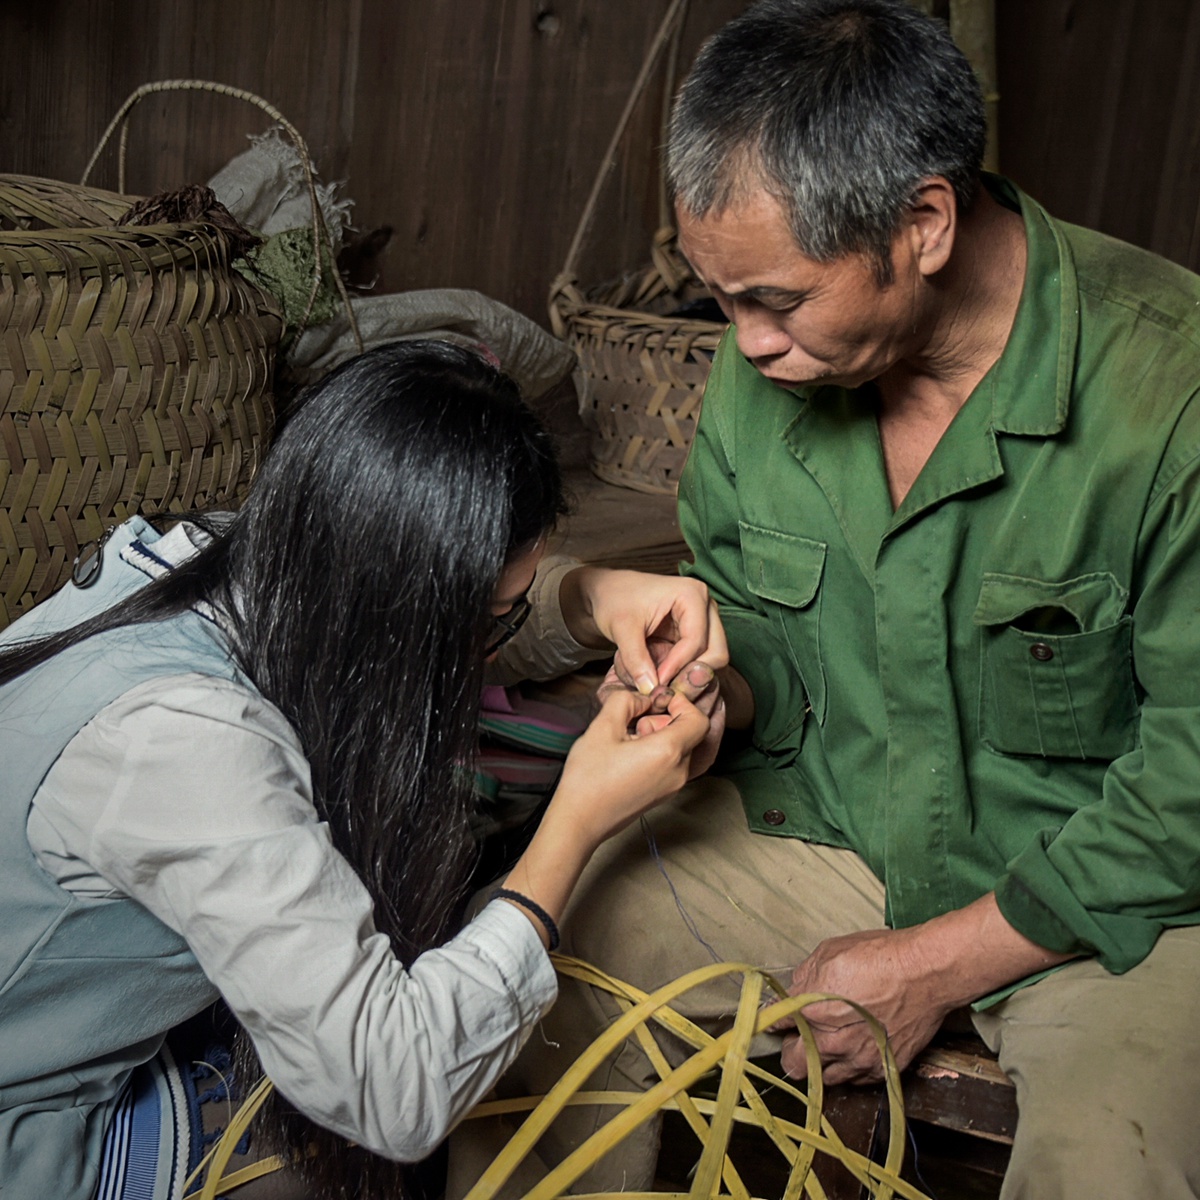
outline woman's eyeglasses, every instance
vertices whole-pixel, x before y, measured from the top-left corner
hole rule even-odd
[[[494,615],[492,619],[496,627],[485,644],[485,655],[491,655],[516,635],[530,614],[532,605],[528,595],[522,595],[505,614]]]

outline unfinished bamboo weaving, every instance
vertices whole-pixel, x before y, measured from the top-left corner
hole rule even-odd
[[[698,969],[648,995],[579,960],[555,955],[557,971],[612,994],[622,1012],[545,1096],[490,1102],[478,1106],[468,1119],[532,1110],[513,1138],[468,1194],[466,1200],[493,1200],[554,1118],[568,1105],[605,1106],[614,1114],[593,1135],[524,1195],[523,1200],[549,1200],[562,1195],[610,1150],[657,1112],[679,1111],[697,1142],[698,1160],[687,1192],[644,1192],[638,1200],[715,1200],[719,1197],[750,1200],[751,1194],[730,1153],[730,1136],[736,1124],[758,1127],[789,1167],[783,1200],[825,1200],[819,1174],[821,1160],[840,1162],[861,1184],[865,1195],[880,1199],[926,1200],[924,1194],[899,1177],[906,1135],[898,1072],[882,1027],[863,1010],[882,1057],[890,1116],[889,1145],[882,1165],[847,1147],[822,1115],[823,1090],[820,1061],[813,1034],[799,1010],[829,996],[814,994],[791,996],[768,974],[746,964],[722,963]],[[748,1057],[753,1038],[786,1016],[795,1020],[807,1053],[807,1092],[756,1065]],[[689,991],[723,976],[741,977],[740,1003],[731,1029],[713,1038],[671,1007]],[[580,1090],[595,1070],[628,1037],[635,1038],[661,1078],[646,1092],[589,1092]],[[803,1104],[807,1119],[801,1124],[775,1116],[763,1096],[782,1092]],[[653,1034],[657,1026],[693,1048],[691,1056],[673,1068]],[[716,1069],[720,1076],[715,1100],[696,1097],[689,1090]],[[593,1193],[590,1200],[629,1200],[638,1193]]]
[[[64,582],[81,547],[100,537],[105,528],[132,515],[201,509],[238,501],[255,470],[272,429],[271,382],[281,323],[276,302],[231,270],[227,243],[220,232],[202,224],[112,228],[133,198],[47,180],[0,175],[0,630]]]
[[[557,972],[608,992],[623,1010],[546,1095],[484,1102],[466,1120],[529,1113],[520,1127],[464,1200],[494,1200],[555,1118],[569,1105],[598,1106],[612,1111],[609,1120],[526,1193],[522,1200],[556,1200],[631,1132],[660,1111],[678,1111],[696,1139],[697,1163],[688,1192],[591,1193],[588,1200],[751,1200],[752,1195],[730,1151],[730,1137],[736,1125],[757,1127],[786,1163],[787,1179],[781,1200],[825,1200],[821,1162],[839,1162],[874,1200],[929,1200],[925,1194],[899,1176],[907,1137],[899,1075],[882,1027],[865,1010],[859,1009],[871,1027],[883,1062],[890,1119],[887,1152],[881,1164],[846,1146],[822,1113],[823,1089],[820,1061],[812,1031],[799,1010],[828,996],[820,993],[789,996],[774,978],[746,964],[722,963],[698,969],[648,995],[579,960],[555,954]],[[185,1200],[209,1200],[255,1177],[281,1169],[278,1157],[224,1176],[235,1145],[250,1126],[270,1087],[264,1080],[249,1096],[223,1136],[188,1183],[205,1182]],[[752,1039],[786,1016],[795,1020],[806,1050],[808,1078],[805,1091],[748,1059]],[[689,991],[722,977],[741,978],[740,1003],[731,1029],[713,1038],[671,1007]],[[661,1077],[647,1092],[584,1091],[584,1084],[626,1038],[635,1038]],[[674,1068],[653,1034],[657,1027],[693,1048],[691,1056]],[[803,1124],[774,1115],[766,1097],[783,1093],[803,1105]],[[720,1075],[715,1100],[691,1094],[696,1085],[717,1071]]]

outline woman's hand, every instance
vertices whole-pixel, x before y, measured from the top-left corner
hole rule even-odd
[[[624,688],[609,694],[596,718],[572,748],[555,793],[530,844],[506,880],[506,887],[533,900],[558,922],[587,861],[601,843],[686,783],[692,753],[702,742],[710,722],[684,695],[672,696],[661,727],[645,734],[635,731],[639,720],[650,712],[650,699]],[[545,932],[538,919],[526,910],[535,928],[545,941]]]
[[[647,696],[661,683],[670,683],[691,661],[701,659],[715,670],[728,663],[728,648],[715,603],[710,600],[706,586],[698,580],[584,566],[565,575],[560,590],[560,605],[568,629],[579,644],[593,648],[609,645],[617,647],[617,667],[622,682]],[[650,638],[661,639],[670,649],[658,663],[647,646]]]
[[[709,729],[700,745],[692,752],[688,779],[694,779],[708,770],[716,759],[726,724],[726,708],[717,673],[705,662],[697,660],[688,664],[666,684],[660,684],[650,695],[651,706],[646,715],[638,718],[635,728],[641,734],[653,733],[671,719],[667,714],[670,700],[674,695],[681,695],[695,705],[710,720]],[[615,660],[597,692],[597,699],[602,701],[613,691],[629,690],[630,684],[623,678]],[[671,643],[652,638],[647,641],[648,650],[656,663],[664,662],[672,649]]]
[[[570,751],[551,809],[557,805],[569,812],[581,835],[597,846],[687,781],[693,752],[702,744],[711,722],[683,693],[671,696],[666,711],[655,718],[652,727],[641,722],[652,710],[651,700],[623,688],[606,696],[600,712]]]

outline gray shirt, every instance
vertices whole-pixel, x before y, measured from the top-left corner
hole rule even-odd
[[[355,873],[334,847],[313,806],[309,767],[289,722],[267,700],[231,681],[189,673],[143,683],[107,706],[70,742],[35,795],[26,830],[39,863],[66,889],[90,896],[131,896],[185,938],[202,967],[252,1036],[267,1073],[295,1105],[335,1131],[391,1158],[416,1159],[428,1153],[502,1074],[556,995],[556,978],[536,932],[524,914],[504,902],[492,902],[448,944],[420,956],[406,971],[373,925],[371,899]],[[545,562],[533,590],[536,617],[507,651],[509,671],[545,674],[568,669],[589,655],[567,633],[557,606],[558,587],[570,561]],[[175,562],[191,549],[169,533],[155,548]]]

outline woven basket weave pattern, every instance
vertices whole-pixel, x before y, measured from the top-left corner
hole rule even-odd
[[[576,383],[593,432],[590,450],[592,471],[606,481],[639,490],[667,494],[673,493],[693,438],[715,338],[710,334],[677,324],[663,328],[648,327],[628,314],[607,317],[584,309],[572,314],[569,341],[581,361]]]
[[[223,238],[205,225],[176,225],[133,229],[65,228],[0,232],[0,629],[65,582],[79,547],[130,515],[201,509],[240,500],[269,439],[272,423],[270,388],[281,323],[275,303],[230,269]],[[131,202],[123,197],[52,182],[0,176],[0,211],[11,226],[105,218],[106,224]]]
[[[671,315],[683,303],[701,293],[687,263],[677,254],[665,181],[660,180],[659,225],[651,245],[651,266],[640,274],[582,292],[576,283],[580,252],[631,117],[661,56],[666,55],[666,92],[662,113],[662,143],[668,142],[667,122],[688,0],[671,0],[652,40],[609,143],[568,250],[563,269],[550,287],[549,308],[552,329],[574,349],[580,362],[575,378],[581,414],[592,432],[588,461],[593,473],[605,481],[643,492],[674,495],[693,435],[711,358],[725,327],[720,323]]]
[[[549,307],[556,334],[565,338],[580,360],[575,379],[582,414],[592,433],[588,463],[595,474],[607,482],[649,493],[674,494],[694,434],[711,360],[726,326],[715,322],[668,315],[676,307],[704,293],[674,250],[674,231],[666,227],[656,234],[652,263],[642,274],[581,292],[570,278],[559,277]]]

